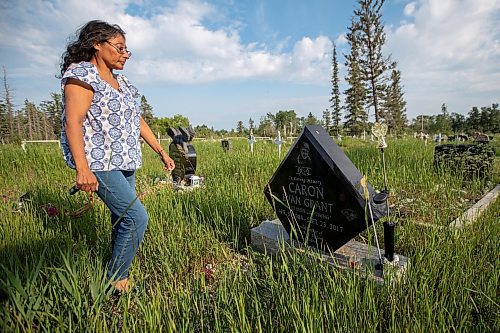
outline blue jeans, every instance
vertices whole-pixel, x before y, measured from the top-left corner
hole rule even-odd
[[[135,171],[111,170],[113,171],[98,171],[94,172],[97,178],[99,185],[97,193],[98,195],[110,210],[112,227],[111,237],[112,253],[107,272],[107,278],[118,281],[128,277],[129,268],[143,238],[147,227],[148,215],[144,207],[138,198],[135,191]]]

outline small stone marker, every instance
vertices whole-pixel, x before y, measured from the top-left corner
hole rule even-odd
[[[324,248],[327,244],[331,251],[335,251],[365,229],[367,225],[365,210],[366,205],[361,183],[362,175],[337,145],[333,141],[322,127],[317,125],[307,125],[286,156],[276,171],[265,190],[268,201],[273,205],[279,219],[289,234],[294,238],[302,242],[307,241],[308,245],[319,248]],[[383,207],[372,202],[374,222],[383,216]],[[375,193],[368,183],[367,188],[372,198]]]
[[[474,133],[473,134],[473,140],[477,143],[487,143],[491,140],[490,139],[488,135],[483,133],[476,132]]]

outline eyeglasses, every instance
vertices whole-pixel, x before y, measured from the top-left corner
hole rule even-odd
[[[127,54],[129,58],[130,56],[131,58],[132,52],[127,50],[127,48],[122,46],[118,46],[108,41],[104,41],[113,47],[115,48],[115,50],[121,54]]]

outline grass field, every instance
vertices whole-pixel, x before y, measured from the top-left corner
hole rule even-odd
[[[205,178],[204,188],[187,193],[175,192],[164,182],[167,178],[157,157],[149,148],[144,149],[145,166],[137,173],[137,188],[150,215],[149,227],[131,271],[134,282],[147,285],[148,293],[117,298],[106,294],[105,267],[110,254],[110,223],[106,207],[98,200],[91,211],[78,219],[64,214],[77,209],[87,203],[84,193],[69,197],[68,190],[74,179],[74,172],[66,167],[57,145],[29,145],[26,154],[20,147],[0,146],[0,193],[3,199],[0,205],[0,332],[114,331],[135,332],[395,332],[500,332],[500,199],[496,201],[475,224],[456,234],[448,229],[423,226],[418,223],[446,226],[500,181],[500,164],[497,156],[493,176],[487,180],[464,181],[461,177],[432,169],[433,144],[424,145],[420,140],[389,141],[386,157],[393,215],[396,222],[396,252],[410,258],[411,266],[402,282],[380,286],[355,274],[345,274],[310,255],[293,252],[282,261],[257,252],[250,245],[250,229],[265,219],[274,219],[275,215],[263,194],[263,189],[280,163],[275,145],[258,141],[251,156],[246,140],[233,140],[233,150],[225,154],[218,142],[195,142],[198,158],[198,170]],[[380,155],[374,144],[345,139],[341,144],[349,157],[375,188],[383,188]],[[46,212],[49,204],[58,208],[59,214],[51,218]],[[365,241],[371,238],[366,230],[357,240]],[[27,200],[20,206],[18,198],[28,192]],[[383,234],[380,221],[376,228]]]

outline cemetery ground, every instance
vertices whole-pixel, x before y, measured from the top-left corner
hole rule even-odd
[[[28,331],[247,332],[500,332],[500,199],[496,199],[474,223],[457,232],[447,226],[500,182],[500,137],[496,136],[490,144],[495,145],[497,155],[491,178],[466,180],[460,175],[432,168],[434,144],[412,139],[389,140],[386,155],[392,217],[396,223],[396,252],[409,258],[411,265],[402,279],[380,285],[357,274],[345,273],[326,263],[296,250],[280,258],[259,253],[250,245],[250,230],[266,219],[275,219],[275,213],[263,194],[263,189],[280,163],[275,144],[258,140],[251,155],[246,140],[232,140],[232,150],[224,152],[219,141],[194,142],[198,155],[198,172],[206,178],[203,187],[194,191],[176,192],[170,187],[156,155],[149,148],[144,149],[144,167],[137,173],[137,189],[150,215],[148,231],[130,272],[136,283],[147,287],[145,292],[116,298],[107,293],[104,277],[104,267],[110,255],[110,222],[105,206],[97,199],[92,210],[77,218],[65,214],[87,204],[83,192],[70,197],[67,190],[72,186],[74,174],[64,163],[58,145],[28,145],[26,154],[19,146],[0,146],[0,332]],[[340,143],[347,155],[376,189],[384,188],[380,155],[375,142],[347,139]],[[374,245],[371,227],[355,239]],[[381,220],[376,225],[379,237],[383,235]],[[290,147],[289,143],[282,147],[284,153]]]

